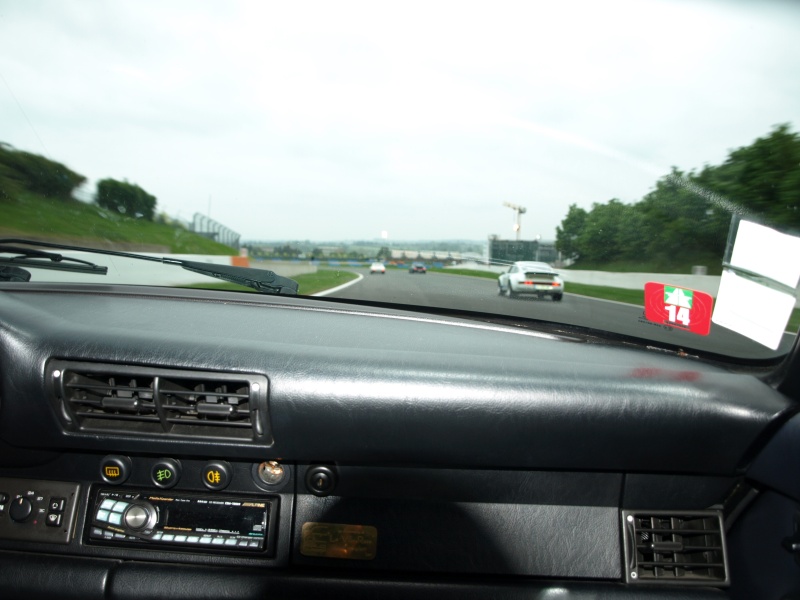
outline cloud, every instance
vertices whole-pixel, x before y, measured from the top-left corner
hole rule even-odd
[[[791,3],[580,1],[554,3],[496,2],[490,4],[409,2],[397,3],[158,2],[149,1],[79,4],[31,1],[0,6],[0,70],[53,158],[94,179],[112,177],[134,181],[158,197],[160,209],[185,218],[212,205],[212,215],[247,238],[371,238],[387,228],[394,238],[483,238],[492,233],[511,236],[511,216],[502,201],[529,206],[522,232],[552,237],[570,202],[585,206],[614,197],[631,202],[641,197],[673,164],[687,170],[722,160],[729,149],[749,143],[778,122],[800,123],[800,54],[795,51],[799,7]],[[35,152],[44,151],[7,90],[0,87],[1,140]]]

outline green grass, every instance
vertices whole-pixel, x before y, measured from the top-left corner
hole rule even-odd
[[[800,327],[800,309],[796,308],[793,311],[788,324],[786,328],[786,331],[797,332]]]
[[[316,273],[304,274],[291,278],[299,283],[299,293],[305,295],[309,295],[329,289],[356,279],[358,276],[355,272],[330,269],[319,269]]]
[[[644,306],[644,291],[642,290],[590,285],[574,283],[572,282],[565,284],[565,292],[590,297],[616,301],[643,306]]]
[[[5,237],[31,237],[43,241],[57,241],[61,243],[78,245],[107,244],[142,246],[159,246],[167,249],[169,253],[228,255],[235,254],[233,249],[181,228],[127,217],[103,209],[95,205],[73,200],[59,200],[23,192],[15,198],[0,200],[0,236]]]
[[[310,295],[341,285],[358,277],[358,274],[348,271],[344,271],[328,269],[320,269],[316,273],[302,274],[290,278],[299,283],[299,293],[303,295]],[[232,283],[224,282],[212,282],[208,283],[193,284],[181,287],[200,289],[225,290],[229,291],[250,292],[254,293],[257,291],[250,288]]]
[[[706,266],[708,275],[720,275],[722,269],[721,256],[701,255],[690,259],[676,260],[621,261],[603,262],[596,263],[581,259],[566,270],[594,270],[612,272],[634,272],[657,273],[686,274],[692,273],[692,267],[696,265]]]

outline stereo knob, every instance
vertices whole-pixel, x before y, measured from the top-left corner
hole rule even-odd
[[[124,512],[124,523],[127,528],[134,531],[138,531],[153,526],[155,519],[155,510],[153,506],[148,504],[133,504]]]

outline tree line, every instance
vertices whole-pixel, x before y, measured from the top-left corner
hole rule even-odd
[[[565,259],[574,259],[576,266],[593,267],[614,263],[643,263],[663,265],[699,264],[709,259],[722,261],[732,216],[736,214],[783,231],[800,231],[800,136],[785,124],[776,127],[766,136],[756,139],[753,143],[730,152],[722,165],[705,165],[700,171],[683,172],[676,168],[656,182],[654,189],[637,202],[626,204],[617,199],[593,204],[589,211],[572,204],[557,230],[556,247]]]
[[[40,155],[17,150],[5,143],[0,143],[0,201],[13,199],[26,192],[33,193],[49,198],[65,201],[73,200],[74,191],[87,181],[86,177],[73,171],[64,165]],[[156,217],[157,198],[135,184],[109,178],[97,181],[97,188],[94,200],[96,204],[110,211],[131,217],[153,221]]]

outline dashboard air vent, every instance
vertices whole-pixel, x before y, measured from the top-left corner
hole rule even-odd
[[[250,402],[250,387],[247,381],[235,381],[200,379],[173,379],[161,378],[159,388],[166,420],[170,424],[173,431],[179,431],[183,428],[190,432],[198,427],[207,427],[218,430],[233,429],[251,430],[252,422]]]
[[[53,402],[66,429],[75,432],[97,432],[216,439],[270,441],[266,426],[267,410],[267,378],[257,375],[199,372],[130,366],[71,362],[55,360],[48,362],[47,373],[51,386]]]
[[[715,586],[729,585],[724,533],[720,511],[636,511],[626,510],[622,512],[626,565],[626,579],[628,583],[663,583],[696,584]]]
[[[65,392],[64,396],[68,404],[67,409],[79,421],[92,424],[100,429],[112,423],[122,424],[137,431],[157,431],[160,427],[154,399],[154,377],[132,376],[112,371],[93,373],[70,371],[65,374],[63,385]]]

